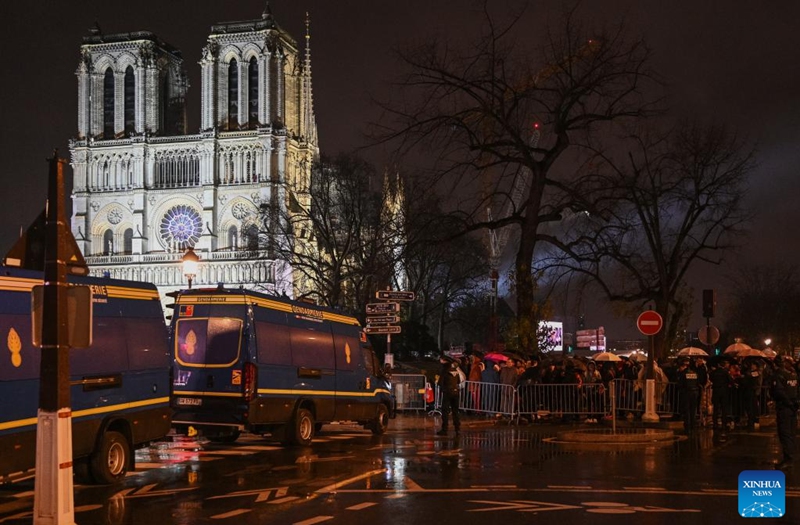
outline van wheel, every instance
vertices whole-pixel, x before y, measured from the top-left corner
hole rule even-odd
[[[378,435],[384,434],[388,428],[389,420],[389,414],[386,405],[382,404],[378,404],[376,417],[369,423],[369,428],[373,434]]]
[[[103,434],[102,441],[99,448],[92,454],[89,464],[92,476],[97,483],[104,484],[112,484],[124,478],[126,473],[129,460],[131,456],[130,447],[125,437],[118,432],[112,431],[108,431]]]
[[[303,408],[299,408],[296,414],[291,428],[286,429],[289,432],[288,441],[292,444],[307,446],[311,445],[314,434],[315,424],[313,414],[307,409]]]

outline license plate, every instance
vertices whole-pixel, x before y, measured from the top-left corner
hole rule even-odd
[[[198,406],[202,405],[202,399],[196,398],[177,398],[177,404],[183,406]]]

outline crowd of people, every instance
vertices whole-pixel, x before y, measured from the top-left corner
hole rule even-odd
[[[781,363],[790,361],[800,374],[800,362],[796,366],[790,357],[771,359],[751,357],[739,358],[729,355],[708,358],[701,356],[672,358],[654,362],[654,378],[657,384],[656,397],[660,411],[670,411],[675,419],[682,417],[688,430],[704,424],[723,431],[739,427],[752,430],[757,428],[760,416],[771,400],[770,387],[773,383],[776,371],[782,368]],[[505,360],[485,359],[478,355],[460,357],[456,363],[472,387],[473,398],[481,389],[476,385],[484,383],[517,387],[538,384],[602,385],[599,391],[607,391],[613,379],[634,380],[633,392],[621,391],[621,395],[637,396],[636,400],[617,399],[620,407],[641,406],[641,381],[646,379],[646,361],[621,357],[619,361],[598,362],[582,358],[541,358],[519,359],[508,356]],[[498,398],[497,412],[510,413],[509,400],[503,393],[512,390],[502,389]],[[666,387],[670,384],[677,388],[679,400],[673,399],[669,407],[665,397]],[[471,404],[473,408],[491,411],[488,398]],[[588,421],[597,420],[597,415],[589,413]]]

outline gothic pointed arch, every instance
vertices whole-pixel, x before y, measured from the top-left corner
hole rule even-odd
[[[126,228],[123,233],[123,254],[129,255],[133,253],[133,228]]]
[[[258,125],[259,91],[259,85],[258,81],[259,75],[259,67],[256,57],[251,57],[249,61],[248,70],[248,125],[249,129],[255,129]]]
[[[238,102],[239,96],[239,78],[238,63],[234,57],[228,64],[228,130],[234,130],[238,129],[238,124],[239,106]]]
[[[103,237],[103,241],[102,254],[106,256],[114,255],[114,233],[110,228],[104,231]]]
[[[129,65],[125,70],[124,83],[124,126],[126,135],[132,135],[135,131],[135,77],[133,67]]]
[[[105,69],[103,84],[103,139],[114,139],[115,123],[115,81],[113,69],[110,66]]]

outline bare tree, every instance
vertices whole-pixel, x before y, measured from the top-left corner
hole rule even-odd
[[[533,330],[537,319],[532,262],[543,224],[560,220],[563,210],[581,206],[586,197],[579,193],[575,170],[569,166],[570,152],[580,155],[578,145],[597,140],[601,126],[621,120],[647,116],[657,102],[647,96],[645,82],[654,79],[647,66],[650,52],[641,39],[628,39],[624,27],[591,28],[581,23],[577,8],[566,13],[559,27],[545,29],[539,21],[529,19],[524,9],[513,14],[507,22],[497,23],[485,2],[483,33],[459,50],[437,40],[399,53],[400,59],[408,71],[396,87],[401,99],[383,104],[389,121],[376,129],[379,140],[399,140],[403,153],[418,149],[436,155],[431,167],[435,185],[446,185],[452,196],[452,218],[458,221],[461,232],[512,227],[518,235],[514,265],[518,318]],[[539,48],[523,46],[528,36],[541,26],[545,41]],[[528,337],[529,345],[534,351],[536,337]]]
[[[783,353],[791,354],[794,348],[800,346],[800,274],[796,265],[786,264],[748,264],[740,266],[729,279],[731,292],[730,303],[724,310],[726,321],[727,331],[752,344],[757,344],[768,338],[772,339],[772,347]]]
[[[297,188],[297,197],[283,216],[273,217],[271,208],[263,208],[264,224],[278,234],[273,250],[279,258],[290,261],[301,296],[311,298],[322,304],[349,308],[360,313],[375,290],[391,281],[392,251],[397,233],[392,227],[392,223],[382,212],[382,198],[377,176],[373,167],[362,159],[345,154],[331,160],[324,158],[314,166],[309,188]]]
[[[650,304],[664,318],[664,328],[656,337],[657,354],[661,355],[671,344],[689,313],[691,292],[687,289],[686,278],[690,269],[700,263],[720,264],[725,253],[741,238],[750,216],[743,202],[747,178],[753,166],[753,149],[724,127],[688,123],[679,126],[668,133],[656,137],[640,131],[624,140],[635,147],[616,156],[607,151],[597,151],[594,166],[608,172],[585,179],[592,180],[595,215],[583,211],[572,218],[566,236],[549,240],[561,249],[560,264],[592,278],[610,300],[642,307]]]

